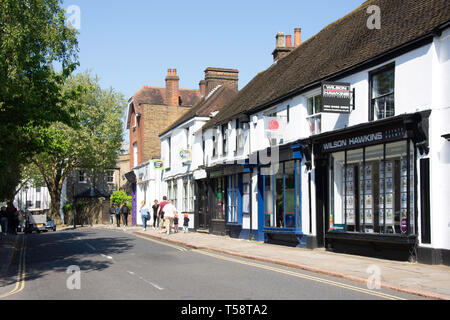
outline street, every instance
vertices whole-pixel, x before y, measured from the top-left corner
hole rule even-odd
[[[254,300],[375,300],[420,299],[418,297],[388,290],[369,290],[367,286],[286,267],[229,256],[202,250],[194,250],[166,242],[148,239],[122,232],[82,228],[51,233],[22,236],[8,277],[1,280],[0,297],[4,300]]]

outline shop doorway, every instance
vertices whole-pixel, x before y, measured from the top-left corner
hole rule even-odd
[[[198,189],[197,196],[198,210],[198,229],[209,229],[209,217],[208,196],[208,192],[207,185],[206,181],[200,181],[197,183]]]

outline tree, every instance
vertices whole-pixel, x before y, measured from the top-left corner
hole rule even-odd
[[[76,36],[77,32],[65,25],[65,13],[61,6],[62,0],[0,0],[0,136],[0,200],[10,199],[20,181],[20,167],[40,148],[33,137],[34,129],[39,126],[46,126],[56,121],[71,124],[74,112],[65,106],[65,102],[69,97],[62,94],[61,89],[64,82],[78,65],[77,58],[78,47]],[[60,68],[59,72],[55,72],[55,68]]]
[[[111,195],[110,200],[111,202],[116,205],[119,206],[125,203],[125,202],[129,204],[131,203],[132,199],[132,197],[127,195],[124,191],[116,191]]]
[[[116,161],[120,152],[123,139],[123,129],[121,120],[126,104],[122,94],[116,93],[112,88],[105,90],[100,87],[97,76],[91,76],[89,72],[70,77],[65,86],[64,90],[71,91],[75,88],[82,91],[68,103],[68,107],[77,110],[77,125],[72,127],[60,122],[44,128],[39,128],[36,133],[44,151],[33,157],[33,161],[39,169],[46,183],[51,199],[51,216],[57,216],[59,212],[62,186],[65,179],[74,169],[79,168],[97,173],[115,167]]]

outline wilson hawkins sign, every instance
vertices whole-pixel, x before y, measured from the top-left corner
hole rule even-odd
[[[351,105],[351,92],[350,83],[328,82],[322,82],[322,101],[323,105],[322,108],[322,112],[337,113],[350,113]]]
[[[390,128],[392,129],[382,130],[376,132],[365,134],[361,134],[343,138],[341,139],[336,139],[322,144],[322,152],[333,152],[351,148],[360,147],[382,143],[394,140],[398,140],[404,138],[405,134],[404,128]]]

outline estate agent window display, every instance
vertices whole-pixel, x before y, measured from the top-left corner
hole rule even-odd
[[[394,234],[398,235],[415,234],[415,219],[414,196],[415,177],[414,172],[414,146],[409,140],[390,143],[334,153],[330,155],[329,174],[330,178],[329,203],[329,231],[335,231],[367,233]]]
[[[301,229],[301,219],[300,215],[301,201],[301,192],[300,188],[301,178],[301,165],[299,160],[280,162],[279,168],[276,174],[271,176],[263,176],[264,182],[264,229]]]

